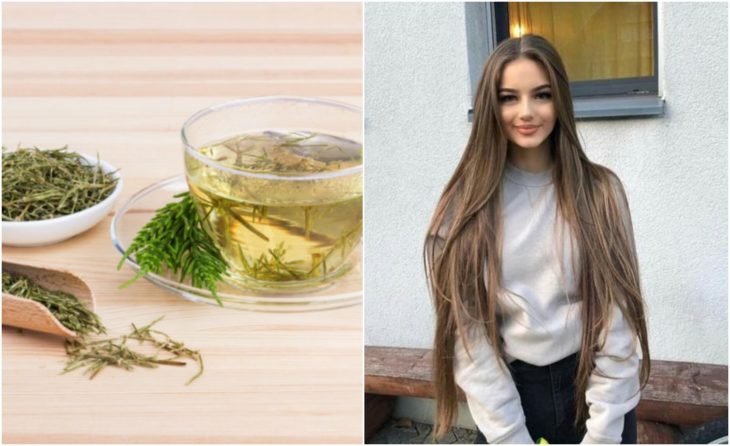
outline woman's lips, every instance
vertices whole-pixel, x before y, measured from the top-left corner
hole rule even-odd
[[[515,127],[515,128],[520,134],[525,135],[530,135],[534,133],[538,130],[539,126],[522,127],[516,126]]]

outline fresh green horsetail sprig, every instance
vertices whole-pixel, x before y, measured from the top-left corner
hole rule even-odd
[[[81,336],[93,333],[105,333],[105,329],[98,316],[76,297],[69,293],[50,290],[36,284],[25,276],[4,272],[2,274],[2,289],[9,294],[37,302],[45,306],[63,326]]]
[[[96,205],[108,197],[117,185],[117,180],[112,173],[105,173],[98,161],[96,165],[89,165],[88,161],[78,153],[67,152],[67,146],[58,149],[48,150],[41,150],[37,148],[20,148],[16,151],[6,152],[6,148],[2,147],[2,221],[31,221],[44,220],[72,214]]]
[[[133,256],[139,267],[138,273],[121,287],[126,287],[148,273],[160,274],[165,266],[182,281],[189,277],[194,287],[203,287],[209,289],[219,305],[223,305],[217,293],[217,282],[221,279],[227,268],[225,261],[209,236],[201,226],[201,220],[188,191],[174,196],[182,199],[177,202],[172,202],[157,210],[155,215],[137,234],[116,267],[120,269],[127,258]]]

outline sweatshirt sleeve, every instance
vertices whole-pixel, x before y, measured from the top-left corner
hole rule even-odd
[[[615,306],[613,310],[612,319],[604,347],[601,351],[596,353],[594,371],[589,379],[586,395],[586,401],[589,408],[589,417],[586,423],[587,432],[581,444],[621,444],[624,425],[624,416],[639,404],[640,396],[639,373],[639,359],[634,338],[619,308]]]
[[[586,423],[587,432],[581,444],[621,444],[624,425],[624,416],[639,404],[640,396],[639,368],[640,362],[637,350],[637,341],[620,309],[615,303],[612,308],[611,319],[604,346],[595,356],[595,369],[589,379],[586,394],[586,401],[589,408],[589,417]],[[622,215],[622,223],[627,234],[634,257],[636,256],[635,245],[631,220],[627,199],[620,181],[616,178],[612,183]]]
[[[524,413],[522,408],[519,394],[510,374],[501,368],[499,363],[503,361],[494,352],[485,334],[474,325],[466,330],[467,342],[469,346],[468,354],[462,339],[457,335],[455,347],[454,373],[456,382],[466,395],[467,401],[471,414],[480,430],[490,444],[535,444],[526,427]]]

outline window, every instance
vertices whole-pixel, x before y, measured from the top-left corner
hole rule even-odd
[[[561,54],[570,78],[576,118],[594,118],[663,115],[665,103],[658,96],[657,53],[657,3],[624,3],[603,2],[581,3],[550,3],[496,2],[479,4],[466,3],[467,33],[473,96],[486,57],[500,41],[529,33],[542,35],[553,43]]]

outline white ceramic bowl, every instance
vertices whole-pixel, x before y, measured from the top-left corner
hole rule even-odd
[[[101,221],[105,216],[109,215],[116,200],[121,192],[123,184],[121,176],[118,171],[113,174],[117,180],[117,184],[111,195],[99,203],[91,207],[72,214],[52,219],[22,222],[2,221],[2,245],[25,247],[46,245],[56,243],[86,231]],[[113,172],[118,170],[113,166],[101,160],[101,165],[104,172]],[[92,165],[97,165],[97,157],[84,154],[79,154]]]

